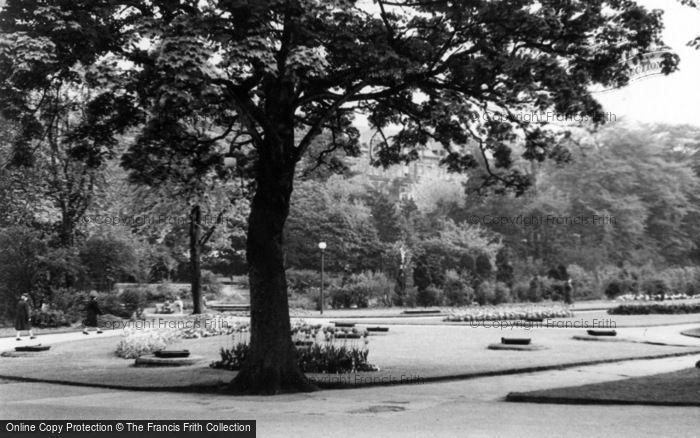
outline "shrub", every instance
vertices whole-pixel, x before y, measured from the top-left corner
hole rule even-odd
[[[523,302],[529,300],[530,288],[530,284],[526,282],[518,282],[512,287],[511,294],[515,301]]]
[[[179,291],[176,286],[170,283],[165,282],[157,285],[154,289],[151,287],[146,288],[145,293],[144,301],[149,303],[154,302],[164,302],[170,300],[174,300]]]
[[[685,294],[691,296],[700,293],[700,267],[683,267],[681,268],[669,268],[659,273],[657,277],[663,279],[668,286],[669,292],[675,294]]]
[[[603,298],[601,292],[596,286],[595,276],[581,267],[575,264],[567,266],[567,270],[572,280],[574,299],[580,300],[595,299]]]
[[[106,294],[98,294],[97,301],[101,311],[105,314],[109,314],[124,318],[130,318],[133,313],[126,309],[126,306],[122,302],[118,294],[108,293]],[[89,298],[86,297],[84,302],[80,304],[84,315],[84,308]]]
[[[477,288],[475,293],[475,297],[477,302],[481,306],[494,303],[496,299],[495,283],[488,281],[483,281]]]
[[[608,310],[608,313],[614,315],[636,315],[659,314],[677,314],[700,313],[700,303],[684,304],[671,304],[652,303],[648,304],[624,304]]]
[[[434,286],[431,285],[424,289],[418,289],[416,296],[416,305],[423,307],[436,306],[441,304],[441,290]]]
[[[650,278],[643,281],[641,287],[643,293],[651,297],[659,297],[663,300],[663,296],[670,290],[667,284],[662,278]]]
[[[134,314],[140,315],[145,307],[146,302],[146,298],[145,294],[141,291],[136,289],[128,288],[121,292],[119,296],[120,301],[123,306],[124,312],[130,316]]]
[[[202,293],[210,293],[219,296],[222,290],[222,286],[217,277],[214,273],[208,270],[201,270],[201,275]]]
[[[318,289],[320,285],[320,272],[309,270],[287,269],[286,274],[288,287],[288,291],[293,293],[302,294],[307,293],[310,289],[314,288]]]
[[[69,322],[71,323],[79,321],[83,318],[83,313],[84,305],[87,299],[87,293],[70,288],[58,288],[60,289],[53,290],[50,297],[50,306],[53,310],[62,311]]]
[[[449,306],[463,306],[471,303],[474,297],[474,292],[470,285],[469,280],[459,275],[455,270],[448,270],[445,275],[445,281],[443,289],[445,304]]]
[[[608,299],[613,299],[623,294],[632,293],[636,292],[636,281],[629,279],[614,279],[610,280],[605,288],[605,294]]]
[[[62,310],[33,310],[31,318],[33,326],[41,328],[53,328],[57,327],[70,326],[71,322]]]
[[[539,302],[543,300],[544,294],[544,286],[542,281],[540,277],[535,276],[531,280],[528,286],[527,301],[534,302]]]
[[[288,302],[290,308],[310,310],[320,310],[320,293],[318,288],[313,288],[308,291],[305,294],[289,292],[288,295]]]
[[[475,263],[475,272],[476,276],[480,279],[488,279],[492,277],[493,271],[492,265],[490,260],[487,254],[480,253],[476,258]]]
[[[340,285],[332,284],[329,288],[329,295],[331,299],[331,304],[333,308],[345,308],[354,307],[365,308],[371,306],[381,305],[388,306],[392,305],[392,297],[394,290],[394,282],[382,273],[376,272],[366,271],[362,273],[351,275],[344,284]]]
[[[498,304],[507,303],[512,301],[511,296],[511,292],[507,285],[501,282],[497,282],[495,288],[495,295],[494,300],[492,304]]]

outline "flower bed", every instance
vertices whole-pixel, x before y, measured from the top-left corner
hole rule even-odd
[[[116,348],[116,356],[127,359],[136,358],[144,354],[148,354],[165,348],[170,344],[181,337],[179,331],[175,329],[157,329],[141,330],[133,329],[126,332],[123,339],[121,339]]]
[[[186,319],[184,323],[185,327],[181,329],[181,334],[184,339],[189,339],[215,336],[228,335],[236,333],[245,332],[249,331],[249,323],[236,322],[234,318],[222,316],[221,314],[200,314]]]
[[[365,329],[329,327],[320,325],[311,325],[301,321],[293,323],[291,329],[293,342],[297,345],[298,361],[300,367],[303,372],[316,373],[331,373],[335,374],[365,371],[378,371],[379,368],[368,363],[369,347],[368,333]],[[234,370],[238,370],[249,353],[249,344],[246,335],[234,334],[234,347],[230,349],[220,349],[221,360],[212,363],[210,367]]]
[[[117,356],[127,359],[134,358],[166,348],[170,344],[180,339],[191,339],[239,333],[246,333],[249,329],[249,324],[236,322],[232,319],[213,314],[202,314],[190,318],[171,321],[173,325],[155,329],[136,329],[126,330],[116,349]]]
[[[659,314],[681,314],[700,313],[700,303],[692,303],[694,304],[684,303],[663,304],[661,303],[650,303],[648,304],[624,304],[608,310],[608,313],[614,315],[636,315]]]
[[[566,307],[558,306],[550,307],[532,307],[525,308],[482,307],[459,309],[454,310],[443,320],[451,322],[470,322],[500,320],[523,320],[530,319],[535,320],[539,319],[566,318],[573,317],[573,312]]]

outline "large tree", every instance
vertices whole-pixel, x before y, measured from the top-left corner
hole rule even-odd
[[[10,81],[12,93],[41,91],[44,77],[67,73],[76,62],[103,65],[108,54],[127,62],[110,67],[127,69],[94,109],[96,120],[123,120],[139,110],[176,124],[185,108],[214,107],[219,114],[232,114],[246,142],[255,147],[255,191],[250,214],[247,247],[251,293],[251,353],[231,385],[235,390],[262,394],[312,388],[299,369],[291,339],[285,277],[283,232],[294,182],[295,168],[319,133],[330,132],[336,146],[355,149],[354,116],[362,111],[383,140],[377,147],[376,162],[384,165],[418,158],[418,150],[433,139],[449,150],[444,162],[451,171],[467,171],[479,164],[472,154],[461,149],[471,138],[487,166],[487,184],[524,190],[529,179],[512,167],[511,144],[519,139],[525,159],[543,160],[550,154],[555,135],[518,115],[525,110],[555,111],[563,116],[589,115],[595,124],[604,120],[601,108],[588,91],[590,84],[619,85],[628,81],[629,68],[621,59],[660,44],[661,12],[648,10],[629,0],[392,1],[360,2],[349,0],[222,0],[194,1],[76,0],[72,1],[8,0],[0,24],[4,38],[25,34],[32,44],[24,44],[26,63],[20,79]],[[678,60],[670,54],[665,58],[665,72],[673,71]],[[30,56],[33,50],[52,53],[48,60]],[[12,78],[2,62],[3,79]]]

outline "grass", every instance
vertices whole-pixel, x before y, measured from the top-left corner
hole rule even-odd
[[[691,368],[674,372],[602,383],[521,393],[512,393],[507,396],[507,401],[568,404],[636,404],[682,406],[700,406],[700,368]]]
[[[522,332],[460,326],[436,326],[430,327],[394,326],[389,333],[370,336],[369,362],[380,367],[382,371],[336,376],[309,374],[310,378],[324,386],[334,386],[339,383],[349,386],[358,386],[370,383],[400,382],[406,376],[412,376],[415,381],[424,381],[492,374],[512,373],[518,370],[535,370],[549,367],[570,366],[575,364],[700,352],[700,347],[675,347],[622,342],[610,343],[589,343],[571,340],[572,330],[533,329],[527,332],[533,341],[548,348],[541,351],[496,351],[487,349],[488,344],[500,341],[500,336],[520,336]],[[220,347],[232,347],[232,336],[221,336],[180,341],[170,347],[176,349],[189,349],[192,353],[207,358],[201,365],[163,370],[158,368],[135,368],[132,361],[115,357],[114,350],[121,337],[100,338],[96,336],[83,340],[56,344],[48,352],[40,353],[34,358],[0,358],[0,376],[77,383],[85,385],[106,385],[112,387],[151,389],[216,387],[233,379],[235,372],[208,368],[209,362],[219,359]]]

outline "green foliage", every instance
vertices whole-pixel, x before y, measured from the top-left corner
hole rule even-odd
[[[431,284],[441,288],[445,282],[445,270],[453,270],[480,280],[488,279],[492,274],[492,265],[491,260],[496,258],[496,254],[502,246],[501,243],[494,243],[493,235],[488,231],[477,226],[471,226],[466,223],[459,225],[450,220],[442,221],[438,235],[423,241],[417,251],[414,273],[414,282],[419,289],[424,289]]]
[[[318,289],[320,285],[320,272],[318,271],[307,269],[288,269],[286,272],[288,291],[291,294],[306,294],[310,289],[314,288]],[[327,281],[327,277],[324,281]]]
[[[353,196],[353,183],[345,181],[337,177],[331,177],[325,185],[315,181],[304,181],[298,184],[293,193],[290,215],[286,225],[286,259],[288,267],[296,269],[320,270],[321,255],[317,245],[321,240],[327,243],[325,266],[328,271],[342,272],[346,267],[355,272],[367,269],[376,269],[379,264],[382,251],[368,205]]]
[[[669,290],[668,284],[661,278],[648,278],[643,281],[641,285],[641,289],[643,293],[651,297],[659,296],[663,297]]]
[[[64,312],[60,310],[48,310],[44,311],[35,309],[31,314],[32,326],[40,328],[52,328],[70,326],[72,322]]]
[[[470,278],[462,276],[457,272],[453,270],[448,270],[445,274],[445,279],[443,287],[443,294],[446,306],[464,306],[470,304],[474,298],[474,292],[470,284]]]
[[[146,305],[146,296],[142,291],[135,289],[127,288],[119,294],[119,299],[123,307],[124,311],[129,313],[129,317],[130,316],[135,313],[135,314],[140,315]]]
[[[295,322],[291,328],[292,341],[297,345],[297,361],[303,372],[324,373],[343,373],[367,371],[377,371],[376,367],[367,362],[369,351],[368,345],[367,332],[353,328],[340,328],[317,325],[310,325],[303,322]],[[249,340],[242,336],[234,335],[234,347],[230,349],[220,349],[221,360],[212,363],[210,367],[234,370],[238,370],[244,362],[249,353]],[[341,336],[352,336],[354,339],[349,339]]]
[[[105,236],[95,236],[87,240],[80,252],[80,257],[86,270],[87,283],[100,290],[111,290],[114,283],[127,279],[135,270],[136,255],[131,242],[107,235]]]
[[[431,285],[425,288],[418,288],[415,300],[417,306],[424,307],[437,306],[442,303],[442,290],[435,286]]]
[[[114,293],[102,293],[98,294],[97,301],[101,311],[105,314],[113,315],[122,318],[130,318],[134,312],[128,310],[125,305],[120,296]],[[81,304],[81,309],[85,307],[89,298],[86,293],[84,296],[84,300]]]
[[[652,303],[648,304],[624,304],[608,310],[608,313],[614,315],[637,315],[660,314],[687,314],[700,313],[700,304],[696,303],[692,304],[677,303],[671,304]]]
[[[572,279],[573,291],[575,300],[598,299],[602,298],[602,291],[598,290],[594,274],[587,271],[578,265],[572,264],[567,267],[567,270]]]
[[[331,306],[335,308],[344,308],[357,307],[362,308],[380,306],[391,306],[393,299],[394,289],[395,285],[386,275],[380,272],[365,271],[361,273],[351,275],[341,284],[336,284],[330,288]]]
[[[489,304],[494,304],[496,301],[496,286],[494,282],[490,281],[484,281],[477,286],[475,293],[475,298],[477,303],[482,306]]]
[[[313,343],[309,348],[301,348],[297,350],[297,361],[303,373],[323,373],[334,374],[376,371],[376,367],[372,366],[368,361],[369,349],[343,345]],[[220,352],[221,360],[213,362],[210,366],[214,368],[233,370],[238,370],[249,353],[249,343],[238,343],[231,349],[222,348]]]

